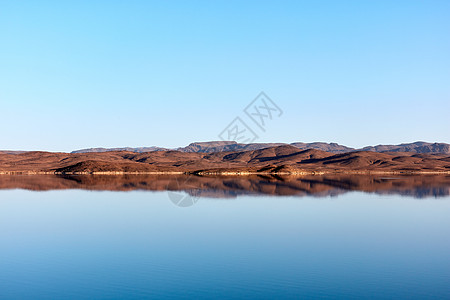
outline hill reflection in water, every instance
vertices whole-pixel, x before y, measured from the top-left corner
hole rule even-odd
[[[182,191],[198,197],[231,198],[243,195],[305,196],[309,195],[321,197],[339,195],[351,191],[358,191],[381,194],[393,194],[420,198],[450,196],[450,175],[397,176],[347,175],[286,176],[219,176],[215,177],[160,175],[38,175],[2,175],[0,179],[0,189],[21,189],[37,191],[72,189],[119,191],[145,190],[152,191]]]

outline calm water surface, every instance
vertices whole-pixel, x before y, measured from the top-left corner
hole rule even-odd
[[[198,299],[233,298],[280,299],[284,298],[357,299],[450,299],[450,196],[420,198],[389,194],[385,195],[353,191],[333,196],[292,196],[240,195],[230,198],[200,198],[190,207],[177,207],[164,191],[106,191],[68,190],[33,191],[18,189],[0,190],[0,299],[96,299],[191,298]]]

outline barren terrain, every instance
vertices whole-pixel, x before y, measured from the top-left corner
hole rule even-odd
[[[86,174],[97,174],[114,173],[118,174],[135,173],[156,173],[217,174],[227,175],[236,174],[297,174],[370,173],[450,173],[450,154],[420,154],[412,152],[388,152],[356,151],[338,154],[313,149],[303,150],[290,145],[284,145],[257,150],[216,152],[212,153],[171,151],[158,151],[139,153],[127,151],[119,151],[80,153],[25,152],[13,153],[0,153],[0,174],[25,173]]]

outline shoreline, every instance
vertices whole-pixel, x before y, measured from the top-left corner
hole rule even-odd
[[[374,171],[310,171],[288,172],[262,172],[240,171],[231,172],[227,171],[221,172],[202,172],[195,171],[191,172],[173,171],[163,171],[141,172],[125,172],[119,171],[97,172],[58,172],[36,171],[0,171],[0,175],[108,175],[112,176],[119,175],[177,175],[213,177],[216,176],[233,176],[272,175],[297,176],[316,175],[393,175],[450,175],[450,171]]]

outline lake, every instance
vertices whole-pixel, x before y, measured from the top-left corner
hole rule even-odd
[[[129,176],[28,176],[0,176],[0,299],[245,299],[450,299],[450,176],[357,176],[261,177]]]

